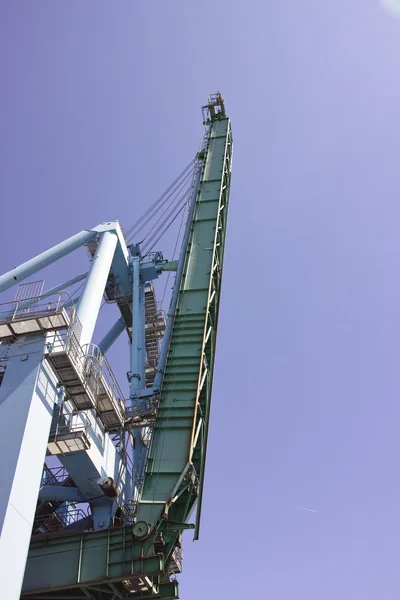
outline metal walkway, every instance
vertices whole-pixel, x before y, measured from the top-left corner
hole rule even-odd
[[[49,351],[45,356],[53,368],[58,380],[64,387],[68,398],[72,403],[77,411],[82,411],[94,408],[98,411],[101,422],[107,431],[117,430],[122,426],[125,420],[125,411],[123,395],[106,358],[102,355],[98,347],[92,344],[82,348],[72,327],[65,332],[55,335],[53,341],[48,344]]]

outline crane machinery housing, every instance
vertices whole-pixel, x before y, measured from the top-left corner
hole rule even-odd
[[[232,135],[222,96],[218,91],[203,108],[205,134],[201,149],[182,175],[129,232],[124,232],[117,221],[107,222],[73,236],[0,277],[0,293],[17,284],[15,298],[0,305],[0,444],[2,465],[0,487],[0,559],[4,600],[97,600],[179,598],[176,575],[182,571],[182,533],[192,528],[195,540],[199,535],[211,398],[232,163]],[[86,246],[91,260],[90,269],[44,292],[42,281],[22,282],[82,246]],[[186,216],[178,259],[165,259],[161,251],[153,250],[161,231],[153,226],[148,246],[136,240],[139,227],[155,214],[165,227],[180,214]],[[125,394],[106,357],[108,349],[125,330],[129,346],[129,391]],[[102,302],[116,305],[120,317],[97,344],[92,339]],[[164,273],[176,273],[167,315],[160,310],[153,282]],[[181,203],[165,216],[173,193],[183,181],[188,183]],[[83,289],[77,299],[70,290],[79,283]]]

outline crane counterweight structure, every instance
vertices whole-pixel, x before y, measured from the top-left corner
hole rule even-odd
[[[129,233],[138,238],[136,225],[125,235],[118,222],[107,222],[72,237],[0,277],[0,291],[4,291],[85,244],[91,258],[91,269],[44,293],[38,282],[21,284],[13,301],[0,305],[0,446],[4,463],[0,488],[0,556],[6,600],[18,600],[154,598],[179,599],[176,574],[182,571],[182,533],[191,528],[197,540],[199,533],[228,207],[233,147],[231,127],[222,96],[217,92],[203,108],[205,137],[192,165],[184,170],[180,182],[189,186],[170,212],[171,222],[186,208],[187,217],[178,260],[166,260],[160,251],[152,251],[168,218],[158,217],[159,231],[153,226],[146,243],[129,243]],[[124,393],[105,355],[122,332],[126,331],[129,345],[128,393]],[[118,306],[119,318],[97,345],[92,339],[102,301]],[[153,282],[165,272],[176,272],[168,313],[160,311]],[[80,281],[83,289],[76,302],[67,289]],[[174,182],[161,202],[165,204],[176,187]],[[190,518],[197,505],[196,518]]]

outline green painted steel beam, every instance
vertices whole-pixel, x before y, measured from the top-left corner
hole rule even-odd
[[[133,539],[131,526],[121,528],[93,531],[73,535],[52,537],[51,535],[31,542],[27,564],[23,589],[23,597],[29,597],[29,593],[42,593],[59,589],[79,588],[85,585],[94,584],[104,579],[109,583],[116,582],[144,575],[159,575],[165,573],[165,566],[163,557],[149,554],[143,556],[143,543]]]
[[[139,502],[138,518],[156,528],[163,517],[182,522],[187,521],[195,503],[199,501],[198,516],[195,537],[198,538],[204,476],[217,326],[230,185],[232,153],[232,138],[230,122],[223,112],[217,114],[210,110],[208,138],[204,154],[203,165],[182,278],[161,393],[160,404],[149,453],[141,498]],[[187,465],[191,468],[181,484],[183,489],[176,495],[180,501],[173,502],[173,491]],[[170,539],[171,546],[176,542],[176,536]]]
[[[162,271],[177,271],[178,265],[178,261],[176,260],[172,260],[174,261],[169,261],[164,264],[162,268]]]

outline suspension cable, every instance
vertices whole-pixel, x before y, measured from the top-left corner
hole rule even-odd
[[[171,261],[175,260],[177,250],[184,222],[185,213],[183,211],[179,229],[174,248],[172,256]],[[171,271],[168,271],[162,297],[160,304],[160,307],[163,311],[163,307],[167,289],[171,274]]]
[[[156,218],[158,213],[171,198],[173,195],[172,199],[167,207],[161,215],[153,225],[150,230],[145,236],[146,238],[158,223],[167,210],[173,205],[176,200],[178,195],[183,187],[188,183],[191,177],[191,173],[190,171],[180,183],[180,186],[171,191],[158,205],[156,210],[145,219],[140,226],[140,231],[144,231],[148,225],[150,225],[152,220]],[[139,229],[134,230],[128,238],[128,242],[130,240],[139,233]],[[145,238],[141,241],[143,242]]]
[[[182,178],[184,178],[187,173],[193,165],[194,160],[193,158],[190,162],[180,174],[161,196],[152,204],[149,208],[127,231],[125,235],[127,242],[135,235],[135,233],[146,219],[146,225],[151,218],[152,218],[151,213],[153,213],[159,208],[159,204],[163,205],[170,197],[172,195],[175,188]]]
[[[145,256],[147,256],[165,233],[169,227],[170,227],[187,205],[187,198],[174,216],[169,222],[165,228],[160,233],[153,243],[149,240],[148,244],[144,250],[143,249],[144,255]],[[153,236],[152,240],[155,237]]]
[[[187,207],[191,194],[195,178],[196,168],[192,171],[190,184],[178,200],[174,207],[162,222],[157,230],[147,241],[143,250],[143,254],[148,255],[160,239],[182,211],[186,205]],[[175,209],[177,212],[174,213]],[[195,165],[197,164],[195,160]]]
[[[177,205],[181,202],[182,198],[181,192],[183,187],[187,186],[188,182],[192,178],[192,174],[190,173],[185,179],[180,186],[179,190],[177,190],[174,197],[159,217],[155,222],[151,228],[146,234],[142,241],[142,243],[147,239],[150,234],[154,231],[164,216],[172,206],[176,203]],[[186,195],[187,190],[186,188],[182,195]],[[181,198],[177,198],[179,194]]]
[[[180,197],[173,208],[169,212],[166,216],[161,222],[158,227],[150,237],[145,241],[144,248],[147,254],[149,252],[149,248],[154,246],[154,241],[157,237],[157,242],[163,234],[167,231],[170,226],[174,221],[177,213],[179,214],[184,205],[187,203],[188,195],[188,190],[187,188]],[[175,213],[176,209],[179,212]]]

